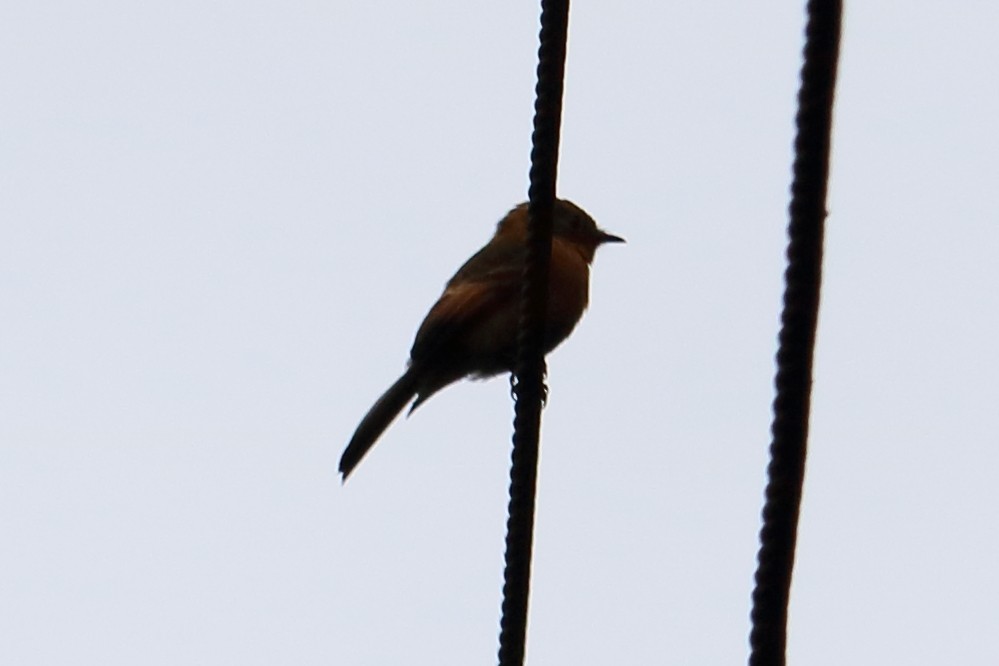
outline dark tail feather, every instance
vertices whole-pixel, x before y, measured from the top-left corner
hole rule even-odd
[[[381,396],[364,417],[343,453],[339,463],[339,470],[344,481],[391,423],[415,395],[418,387],[417,374],[411,367]]]

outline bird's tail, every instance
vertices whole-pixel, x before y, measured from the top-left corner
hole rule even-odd
[[[411,366],[376,402],[361,421],[348,445],[344,451],[339,463],[339,470],[344,481],[391,423],[416,394],[418,389],[418,373]]]

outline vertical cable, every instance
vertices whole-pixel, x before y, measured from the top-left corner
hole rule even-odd
[[[785,663],[787,613],[806,456],[813,354],[818,313],[832,113],[841,23],[842,0],[809,0],[807,7],[808,17],[796,121],[797,131],[789,213],[787,264],[775,383],[776,391],[767,485],[753,598],[750,666],[781,666]]]
[[[499,655],[499,666],[520,666],[524,662],[534,523],[540,420],[544,394],[544,333],[548,295],[547,289],[552,239],[552,218],[555,199],[569,0],[542,0],[542,6],[529,196],[529,221],[521,307],[515,392],[516,396],[509,506],[508,513]]]

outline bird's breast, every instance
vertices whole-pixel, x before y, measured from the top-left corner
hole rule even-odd
[[[552,249],[549,284],[548,322],[546,340],[546,346],[549,351],[563,341],[571,332],[580,319],[588,304],[589,265],[580,252],[570,243],[555,237],[552,243]]]

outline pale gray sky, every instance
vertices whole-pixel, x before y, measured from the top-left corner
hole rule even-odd
[[[534,3],[37,2],[4,3],[0,28],[0,664],[486,664],[495,662],[512,409],[506,379],[452,387],[391,429],[343,488],[334,473],[339,454],[366,408],[402,370],[417,324],[454,270],[488,238],[497,219],[526,195],[537,22]],[[770,416],[803,3],[577,3],[572,8],[559,189],[630,243],[603,249],[594,266],[591,308],[573,337],[550,358],[550,403],[545,415],[529,651],[530,663],[744,664]],[[791,613],[790,660],[804,665],[999,662],[999,483],[999,296],[997,85],[999,4],[972,2],[849,2],[844,26],[810,456]]]

